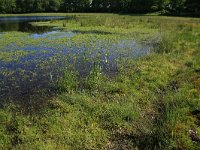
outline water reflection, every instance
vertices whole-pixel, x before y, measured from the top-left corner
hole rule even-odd
[[[102,41],[96,40],[92,41],[86,45],[84,43],[76,45],[76,43],[71,43],[70,38],[71,37],[75,36],[82,33],[75,33],[71,31],[64,32],[58,31],[52,31],[41,34],[30,34],[27,38],[36,39],[41,38],[50,40],[49,42],[45,43],[42,42],[36,45],[28,45],[18,46],[14,44],[11,44],[4,48],[3,51],[7,51],[11,50],[15,51],[19,50],[26,51],[34,51],[34,52],[20,58],[16,61],[4,62],[0,61],[1,70],[6,70],[1,72],[0,73],[0,78],[2,82],[0,85],[0,98],[16,100],[26,100],[30,98],[29,96],[33,94],[33,91],[37,92],[38,90],[47,91],[52,91],[49,93],[56,93],[56,80],[63,75],[63,71],[68,70],[69,66],[73,65],[74,69],[78,72],[80,78],[84,78],[88,76],[93,68],[95,64],[99,64],[102,69],[102,73],[108,76],[114,76],[118,71],[118,61],[123,58],[129,59],[137,58],[146,55],[150,52],[149,46],[142,45],[136,42],[134,39],[130,40],[119,40],[118,42],[114,43],[106,41]],[[54,43],[55,37],[58,41],[60,37],[61,39],[69,38],[67,41],[62,44],[58,44]],[[8,92],[10,94],[3,95]]]
[[[131,59],[140,57],[149,54],[150,46],[139,44],[133,39],[129,39],[127,40],[123,39],[116,42],[111,42],[104,40],[95,39],[95,34],[107,35],[112,33],[107,32],[91,31],[65,31],[54,30],[50,27],[35,27],[28,23],[31,21],[40,21],[56,19],[63,19],[60,17],[14,17],[4,18],[0,17],[0,39],[4,32],[11,31],[16,31],[29,32],[30,34],[19,38],[34,41],[41,40],[41,42],[34,44],[27,44],[25,41],[22,45],[10,42],[10,43],[0,50],[0,52],[6,52],[22,50],[23,51],[28,51],[28,54],[20,57],[16,60],[5,62],[0,60],[0,102],[10,100],[15,101],[19,101],[23,103],[27,103],[31,102],[36,103],[37,106],[42,103],[47,95],[56,94],[56,83],[63,74],[64,71],[69,69],[69,66],[73,65],[74,69],[78,72],[80,78],[84,78],[89,75],[95,64],[95,63],[100,65],[102,69],[102,73],[111,76],[115,75],[118,70],[118,61],[122,58]],[[77,44],[69,39],[80,34],[91,34],[91,39],[87,45],[84,43]],[[55,41],[64,40],[64,43],[55,42]]]
[[[38,17],[34,17],[31,16],[27,17],[0,17],[0,32],[15,31],[25,32],[34,33],[43,33],[49,31],[51,31],[52,27],[42,26],[33,26],[29,23],[32,22],[45,21],[54,20],[63,19],[66,17],[43,17],[45,16]]]
[[[39,38],[48,38],[50,40],[62,38],[64,38],[68,37],[69,38],[74,36],[79,33],[70,32],[72,31],[65,32],[61,32],[58,30],[54,30],[56,31],[52,31],[40,34],[39,33],[33,34],[29,37],[36,39]]]

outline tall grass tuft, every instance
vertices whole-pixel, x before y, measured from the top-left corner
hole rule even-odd
[[[157,38],[156,36],[157,40],[156,38],[153,43],[154,47],[155,48],[153,48],[156,53],[169,53],[173,51],[174,45],[175,44],[174,41],[175,41],[173,36],[171,35],[169,35],[165,33],[161,33]]]
[[[71,92],[76,91],[78,84],[77,78],[77,74],[75,72],[71,71],[65,71],[63,77],[60,78],[57,84],[57,86],[59,90],[59,91],[64,92],[73,93]]]

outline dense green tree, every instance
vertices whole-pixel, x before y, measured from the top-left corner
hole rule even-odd
[[[0,13],[11,13],[15,12],[16,6],[16,1],[14,0],[0,0]]]
[[[47,7],[46,8],[47,11],[51,12],[55,12],[59,11],[62,3],[62,0],[49,0],[48,3]]]
[[[140,13],[152,12],[151,11],[151,9],[154,3],[153,4],[153,0],[132,0],[130,5],[131,7],[131,12]]]
[[[24,2],[25,8],[25,12],[34,12],[35,10],[34,6],[35,0],[29,0]]]
[[[26,0],[16,0],[16,12],[19,13],[25,13],[26,11],[26,4],[25,6]]]
[[[49,1],[47,0],[35,0],[34,6],[35,10],[35,12],[45,12],[46,11],[46,7],[49,7]]]
[[[64,0],[63,6],[64,4],[64,10],[67,12],[82,12],[88,10],[88,9],[90,5],[90,0]]]
[[[200,13],[200,4],[199,0],[0,0],[0,13],[14,13],[47,12],[101,12],[118,12],[141,13],[147,13],[155,11],[159,11],[163,14],[173,14],[177,15],[182,14],[192,14],[199,15]]]
[[[118,12],[125,11],[125,9],[129,6],[127,5],[126,5],[128,1],[126,0],[110,0],[109,3],[109,8],[108,6],[109,11],[114,12]]]
[[[170,3],[170,4],[169,8],[171,13],[175,13],[178,14],[185,9],[185,4],[186,0],[171,0]]]
[[[156,1],[158,7],[158,11],[159,9],[163,15],[164,14],[169,10],[170,3],[170,0],[160,0]]]
[[[200,1],[198,0],[186,0],[185,4],[186,8],[186,12],[191,13],[195,15],[196,15],[200,16]]]
[[[92,10],[96,12],[96,11],[100,12],[104,12],[108,11],[108,10],[110,3],[108,0],[93,0],[92,3]]]

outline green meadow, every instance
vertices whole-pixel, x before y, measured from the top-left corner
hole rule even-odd
[[[29,23],[35,27],[51,27],[52,31],[48,33],[37,34],[17,31],[0,32],[0,65],[5,67],[0,68],[0,98],[1,102],[0,115],[0,149],[28,149],[52,150],[56,149],[65,150],[94,150],[98,149],[119,150],[170,150],[174,149],[183,150],[200,149],[200,18],[171,17],[148,15],[92,14],[75,14],[49,14],[49,16],[64,16],[63,20],[53,20]],[[29,94],[23,91],[32,84],[33,80],[35,83]],[[34,88],[44,80],[45,86]],[[47,14],[27,14],[34,16]]]

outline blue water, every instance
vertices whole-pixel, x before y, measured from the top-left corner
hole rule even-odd
[[[39,21],[54,20],[63,19],[66,17],[60,16],[11,16],[9,17],[0,17],[0,24],[2,24],[6,22],[13,22],[11,23],[16,22],[22,22],[29,21],[27,22],[35,21]]]
[[[17,31],[33,33],[43,33],[47,32],[52,31],[52,27],[38,26],[33,26],[29,23],[31,22],[48,21],[56,20],[60,20],[65,19],[65,17],[53,16],[20,16],[17,16],[13,17],[0,17],[0,33],[2,32],[13,31]]]
[[[35,33],[37,34],[32,34],[30,37],[35,39],[40,38],[48,38],[50,40],[56,39],[69,37],[69,38],[74,36],[78,33],[76,33],[70,31],[66,32],[61,32],[57,30],[53,31],[52,31],[41,34]]]
[[[42,30],[42,32],[38,32],[39,28],[35,33],[35,28],[30,27],[25,32],[32,30],[28,35],[22,37],[22,40],[42,40],[37,44],[26,44],[19,46],[14,43],[7,44],[7,46],[0,50],[5,52],[21,50],[29,52],[28,55],[21,57],[16,61],[6,62],[0,61],[0,101],[10,99],[14,101],[19,99],[24,100],[29,100],[33,97],[29,96],[34,94],[39,90],[49,90],[53,88],[60,77],[62,77],[64,71],[69,69],[69,65],[73,65],[75,70],[79,73],[79,78],[84,78],[88,76],[96,63],[102,67],[102,73],[108,76],[115,76],[118,71],[118,64],[120,59],[132,59],[144,56],[150,54],[151,45],[147,45],[139,43],[134,39],[124,39],[112,43],[104,40],[96,40],[95,37],[91,36],[91,41],[87,45],[83,43],[81,44],[72,43],[70,39],[83,33],[75,31],[63,31],[52,29]],[[29,21],[56,19],[62,19],[62,17],[8,17],[6,18],[0,17],[0,22],[14,23],[18,22],[25,23],[27,26]],[[17,31],[22,31],[21,28],[13,28],[8,26],[4,32],[0,32],[0,40],[4,40],[2,35],[6,33],[7,29]],[[61,44],[56,44],[56,40],[66,40],[66,42]],[[94,35],[99,33],[93,32],[89,34]],[[4,29],[1,23],[0,25],[0,29]]]
[[[52,58],[57,59],[57,61],[61,61],[66,60],[69,64],[73,62],[77,64],[76,68],[80,74],[88,74],[92,68],[94,61],[98,59],[99,63],[101,64],[105,74],[110,74],[110,70],[113,70],[112,66],[116,69],[116,62],[121,58],[131,59],[141,57],[150,53],[150,46],[147,46],[139,44],[133,39],[131,40],[121,40],[116,43],[111,43],[104,41],[94,41],[86,46],[84,44],[80,45],[72,45],[69,39],[68,42],[69,43],[59,44],[54,43],[54,40],[69,38],[75,36],[82,33],[75,33],[71,31],[65,31],[67,32],[59,31],[51,31],[41,34],[31,34],[24,38],[30,39],[28,38],[37,39],[47,39],[51,41],[46,43],[42,42],[36,45],[28,45],[18,46],[13,43],[9,44],[9,45],[0,51],[18,51],[16,50],[30,51],[34,52],[26,56],[19,58],[17,62],[16,61],[5,63],[0,61],[1,66],[5,68],[15,70],[20,68],[27,70],[32,69],[38,65],[42,61],[47,61]],[[82,67],[80,65],[84,58],[84,62],[86,62],[87,66],[87,73],[83,73]],[[24,64],[29,64],[26,68]]]

